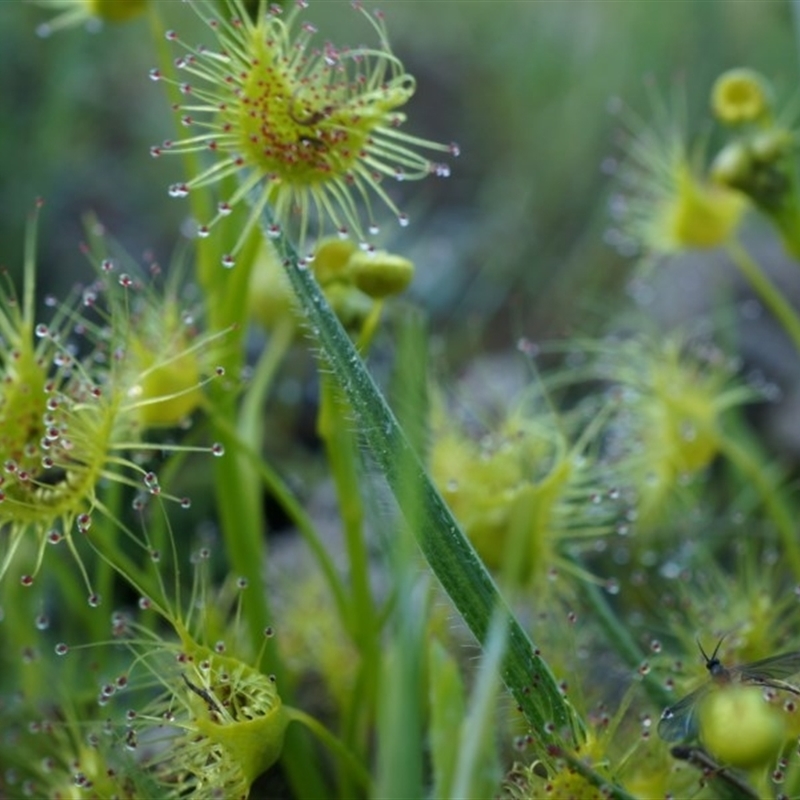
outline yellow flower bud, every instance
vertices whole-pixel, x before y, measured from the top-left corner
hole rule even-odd
[[[733,188],[743,186],[750,177],[753,169],[753,158],[750,150],[743,142],[737,141],[727,145],[716,155],[710,169],[711,177],[716,183]]]
[[[143,427],[170,426],[178,424],[189,416],[199,405],[203,396],[200,388],[201,374],[197,351],[187,350],[184,341],[173,342],[174,355],[167,353],[157,353],[142,339],[133,341],[133,352],[138,366],[142,374],[138,383],[129,392],[129,396],[137,399],[137,417]]]
[[[795,146],[794,136],[789,130],[782,128],[773,128],[766,131],[761,132],[753,137],[750,145],[754,158],[761,164],[771,164],[783,158],[793,150]]]
[[[762,76],[750,69],[738,68],[726,72],[719,76],[712,89],[711,104],[713,112],[720,121],[727,124],[738,124],[758,121],[767,116],[770,110],[769,89]]]
[[[341,322],[345,329],[352,332],[360,330],[373,308],[373,301],[356,287],[341,283],[334,283],[325,288],[325,294],[332,309]]]
[[[294,294],[284,268],[273,245],[266,240],[255,260],[251,271],[248,292],[248,304],[250,316],[267,330],[271,330],[285,320],[295,319]]]
[[[751,768],[760,766],[774,759],[786,741],[787,727],[783,712],[779,706],[769,703],[764,697],[764,691],[761,687],[734,685],[712,692],[704,701],[699,710],[700,734],[704,747],[722,763],[738,768]]]
[[[347,268],[350,258],[357,250],[357,245],[351,240],[332,238],[325,238],[319,243],[312,263],[315,276],[323,288],[335,281],[348,281]]]
[[[403,292],[411,282],[414,272],[414,266],[411,261],[400,256],[383,251],[371,253],[359,251],[352,256],[348,263],[348,271],[357,287],[372,298],[379,299]]]
[[[113,22],[121,22],[126,21],[144,12],[146,8],[147,0],[87,0],[90,12],[94,16]]]
[[[137,422],[144,427],[179,425],[202,403],[203,359],[208,357],[192,341],[193,330],[184,321],[181,307],[176,297],[170,294],[161,299],[154,295],[151,303],[145,303],[141,313],[130,319],[128,346],[131,358],[123,372],[125,381],[130,381],[127,396],[136,412]]]

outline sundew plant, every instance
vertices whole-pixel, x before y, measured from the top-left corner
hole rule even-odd
[[[41,0],[7,5],[2,13],[39,19],[26,33],[43,54],[69,40],[86,94],[118,58],[116,38],[130,25],[154,61],[135,84],[137,113],[154,131],[150,150],[92,154],[96,182],[111,181],[116,158],[146,185],[147,204],[181,220],[158,247],[133,256],[100,207],[76,208],[77,187],[44,181],[25,208],[4,209],[25,219],[18,264],[3,256],[0,304],[0,798],[494,798],[800,798],[800,499],[792,450],[800,429],[792,376],[800,355],[800,195],[796,93],[752,64],[719,70],[704,84],[649,80],[646,101],[607,97],[612,119],[603,166],[605,237],[625,290],[604,295],[573,273],[567,324],[547,330],[521,320],[516,335],[480,353],[474,322],[437,320],[429,283],[438,259],[466,252],[447,237],[467,239],[490,275],[495,257],[527,259],[499,223],[443,225],[449,185],[478,168],[479,137],[455,123],[446,92],[418,96],[434,75],[421,59],[416,78],[392,32],[404,4],[246,0]],[[64,194],[80,233],[64,262],[52,263],[50,197]],[[475,4],[488,33],[494,13],[526,14],[525,4]],[[497,124],[511,124],[515,82],[494,97]],[[511,175],[494,204],[518,207]],[[514,291],[498,315],[513,317]],[[435,4],[421,4],[418,25]]]

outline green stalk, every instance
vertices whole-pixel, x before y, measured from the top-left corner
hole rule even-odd
[[[577,714],[560,692],[550,669],[512,614],[487,571],[436,489],[346,333],[330,308],[311,271],[300,264],[294,248],[284,235],[274,239],[314,341],[320,348],[326,365],[336,377],[354,412],[361,433],[396,498],[400,501],[410,491],[418,500],[409,524],[428,563],[477,640],[485,643],[494,609],[501,608],[509,617],[509,641],[501,676],[542,743],[555,743],[578,738],[583,725]],[[262,212],[261,223],[266,236],[274,223],[268,209]],[[537,682],[536,691],[529,690],[533,681]]]
[[[303,538],[316,560],[333,596],[339,618],[346,621],[349,612],[348,601],[343,583],[336,567],[324,543],[320,538],[310,518],[283,480],[260,456],[253,448],[240,439],[229,422],[219,416],[214,416],[211,409],[212,422],[217,428],[226,430],[236,442],[237,452],[248,459],[252,469],[259,477],[265,489],[274,497]]]
[[[384,623],[380,657],[372,681],[379,675],[379,686],[374,709],[376,716],[375,796],[388,799],[426,796],[424,710],[419,698],[425,694],[427,644],[431,603],[431,577],[427,574],[420,576],[420,561],[416,543],[411,531],[417,525],[407,520],[418,519],[417,499],[412,491],[406,491],[398,501],[406,516],[406,524],[395,518],[382,538],[389,580],[394,597],[387,605],[388,615]],[[405,432],[411,431],[416,446],[422,447],[422,426],[427,417],[426,388],[428,378],[427,349],[421,325],[415,314],[403,314],[394,329],[395,359],[391,385],[392,395],[402,412]],[[397,468],[404,473],[409,471],[400,464]]]
[[[358,688],[349,699],[344,728],[345,742],[351,747],[366,750],[372,713],[375,703],[380,660],[379,639],[379,627],[369,579],[369,559],[364,533],[364,512],[361,494],[357,447],[354,434],[343,421],[350,417],[350,409],[334,381],[327,375],[321,375],[320,404],[317,427],[324,444],[336,491],[349,565],[349,577],[351,596],[347,615],[343,620],[360,653]],[[353,792],[343,785],[341,794],[346,797]]]
[[[350,569],[349,579],[352,591],[352,603],[347,625],[362,652],[364,647],[375,638],[375,609],[369,582],[369,568],[367,548],[364,538],[364,513],[361,496],[356,446],[352,432],[347,425],[341,423],[349,417],[349,408],[330,376],[321,375],[320,408],[317,427],[324,444],[336,489]]]
[[[722,436],[720,443],[720,450],[751,484],[763,504],[764,509],[776,528],[784,549],[784,555],[790,565],[796,579],[800,580],[800,542],[797,537],[797,523],[796,512],[788,504],[776,487],[773,480],[764,466],[747,448],[730,436]]]
[[[792,341],[797,352],[800,353],[800,319],[796,311],[775,286],[759,265],[738,241],[731,241],[727,247],[728,253],[739,270],[746,279],[762,301],[782,326]]]
[[[499,687],[498,672],[506,646],[507,620],[500,614],[494,618],[484,649],[480,667],[477,673],[470,701],[468,713],[460,727],[458,760],[454,772],[454,785],[451,796],[457,798],[473,798],[483,796],[496,776],[492,774],[498,768],[495,735],[497,695]]]
[[[242,401],[238,419],[238,427],[240,431],[247,433],[248,437],[245,441],[250,441],[257,445],[262,441],[264,432],[264,409],[274,377],[285,357],[293,340],[295,327],[293,320],[282,320],[272,332],[265,348],[256,364],[250,384]]]
[[[336,755],[349,772],[351,777],[364,791],[368,793],[372,784],[372,780],[370,774],[354,754],[344,745],[340,739],[333,734],[315,718],[298,708],[284,706],[288,718],[303,725],[317,737],[330,751]]]
[[[263,641],[263,632],[272,621],[264,575],[267,562],[266,531],[258,469],[254,469],[250,458],[240,445],[242,441],[250,441],[247,431],[235,429],[235,404],[223,397],[216,397],[212,419],[215,430],[228,455],[215,464],[215,484],[218,512],[226,553],[235,573],[246,578],[250,587],[245,605],[245,616],[251,640],[255,643]],[[326,797],[327,793],[320,770],[308,768],[315,758],[303,731],[288,731],[281,759],[294,792],[299,797]],[[291,703],[292,689],[286,669],[274,649],[270,649],[260,667],[275,674],[285,701]]]

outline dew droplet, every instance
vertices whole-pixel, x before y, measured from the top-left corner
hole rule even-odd
[[[168,192],[171,197],[180,198],[186,197],[190,191],[186,183],[177,183],[172,185],[168,188]]]
[[[55,653],[60,656],[66,655],[69,650],[68,645],[64,643],[58,643],[55,647]]]
[[[219,457],[224,455],[225,451],[224,446],[220,443],[214,443],[211,447],[211,451],[214,456]]]
[[[235,259],[231,254],[227,254],[223,256],[221,262],[223,267],[227,269],[233,268],[235,265]]]

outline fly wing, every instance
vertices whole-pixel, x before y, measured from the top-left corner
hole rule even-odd
[[[800,650],[781,654],[732,668],[728,671],[732,674],[740,674],[742,681],[758,683],[771,679],[782,680],[800,673]]]
[[[658,734],[664,741],[671,742],[685,741],[694,738],[697,734],[696,710],[700,700],[707,692],[709,688],[708,682],[692,692],[673,705],[664,710],[658,724],[657,730]]]

